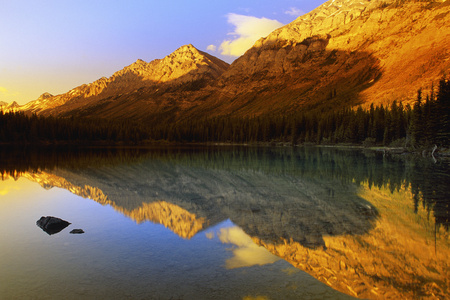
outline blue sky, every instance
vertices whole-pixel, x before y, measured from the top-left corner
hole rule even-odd
[[[324,0],[280,0],[276,1],[256,0],[190,0],[145,1],[141,0],[115,1],[85,0],[70,1],[62,0],[13,0],[1,0],[0,19],[0,101],[9,102],[15,101],[21,104],[34,100],[45,91],[57,95],[82,84],[91,82],[103,76],[109,76],[140,58],[146,61],[164,57],[183,45],[191,43],[200,50],[208,52],[230,63],[260,36],[265,36],[274,29],[290,22],[324,3]]]

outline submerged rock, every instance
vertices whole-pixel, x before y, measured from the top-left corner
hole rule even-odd
[[[70,231],[70,234],[81,234],[85,233],[83,229],[74,229]]]
[[[42,216],[36,223],[36,225],[50,235],[55,234],[61,231],[69,225],[72,224],[68,222],[59,218],[50,216],[46,216],[46,217]]]

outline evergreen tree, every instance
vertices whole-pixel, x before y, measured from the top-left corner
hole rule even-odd
[[[419,88],[416,102],[415,102],[411,120],[410,131],[411,133],[412,145],[416,147],[422,145],[423,141],[423,136],[424,136],[422,124],[423,120],[422,105],[422,90],[420,89]]]
[[[431,117],[435,125],[433,129],[436,134],[435,142],[441,145],[447,146],[450,145],[450,81],[442,78],[439,83],[439,88],[435,103],[434,110],[431,114]]]

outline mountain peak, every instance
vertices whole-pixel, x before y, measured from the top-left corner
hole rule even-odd
[[[191,44],[181,47],[161,61],[173,70],[173,76],[179,77],[184,76],[186,81],[195,80],[206,74],[212,78],[217,78],[229,68],[229,64],[209,54],[199,50]],[[190,76],[185,77],[187,74]]]
[[[227,69],[229,65],[219,59],[197,49],[191,43],[180,47],[172,53],[162,59],[156,59],[148,63],[140,59],[114,74],[111,79],[114,80],[114,77],[127,77],[131,80],[132,77],[137,75],[141,80],[148,81],[155,83],[161,83],[175,80],[180,81],[189,81],[197,79],[199,74],[206,72],[210,73],[210,77],[215,78],[221,75]]]
[[[172,53],[162,60],[165,60],[167,57],[171,62],[175,59],[179,61],[178,62],[182,63],[186,63],[197,62],[204,59],[205,55],[191,44],[189,44],[180,47]]]
[[[197,51],[199,50],[191,44],[186,44],[188,45],[184,45],[177,49],[182,50]]]
[[[172,81],[182,82],[195,80],[207,73],[209,78],[216,78],[222,74],[227,69],[229,65],[219,59],[197,49],[191,43],[180,47],[167,56],[161,59],[156,59],[148,63],[140,59],[113,75],[113,77],[122,76],[131,76],[130,72],[139,76],[142,80],[157,83],[162,83]]]
[[[188,45],[184,45],[175,50],[172,54],[187,52],[197,53],[199,54],[202,52],[196,48],[196,47],[191,44],[186,44]]]
[[[53,95],[47,92],[43,93],[42,96],[41,94],[37,100],[43,100],[48,98],[53,97]]]
[[[20,106],[16,101],[12,101],[14,102],[10,103],[5,107],[7,111],[16,111],[16,108],[17,110]]]

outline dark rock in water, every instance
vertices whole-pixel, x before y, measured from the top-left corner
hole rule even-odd
[[[83,229],[72,229],[74,230],[70,231],[70,234],[81,234],[85,233]]]
[[[42,216],[36,223],[36,225],[50,235],[55,234],[61,231],[69,225],[72,224],[68,222],[59,218],[50,216],[46,216],[46,217]]]

